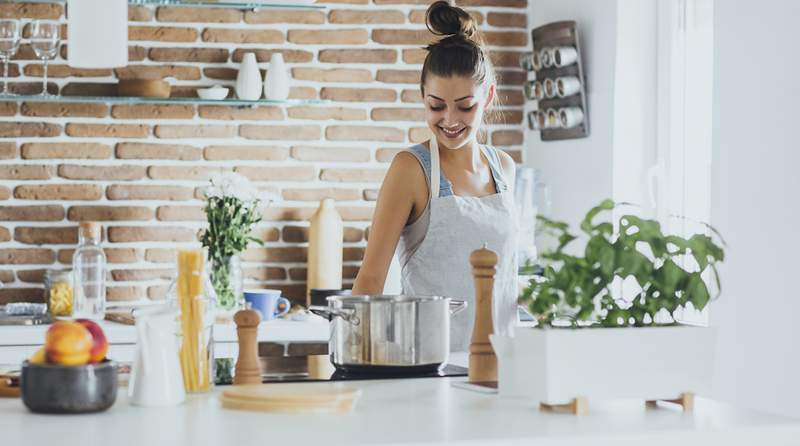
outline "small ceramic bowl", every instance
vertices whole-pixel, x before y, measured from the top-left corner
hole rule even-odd
[[[117,364],[106,359],[104,362],[79,366],[66,366],[51,364],[33,364],[28,361],[23,362],[21,373],[21,398],[26,407],[33,412],[44,413],[87,413],[104,411],[113,405],[117,397],[118,379]]]
[[[219,86],[215,86],[213,87],[205,88],[201,88],[197,89],[197,94],[201,99],[214,100],[222,100],[226,98],[228,94],[229,90],[228,88]]]

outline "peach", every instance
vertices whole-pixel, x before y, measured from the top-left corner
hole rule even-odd
[[[42,364],[47,362],[46,357],[45,349],[44,347],[40,347],[29,359],[30,363],[35,364]]]
[[[87,319],[77,319],[76,322],[87,328],[92,336],[93,342],[90,354],[90,363],[99,363],[105,359],[109,346],[105,335],[101,327],[97,322]]]
[[[88,363],[90,359],[93,342],[92,336],[89,330],[81,324],[70,321],[57,321],[51,325],[46,334],[45,345],[46,356],[48,360],[54,363],[62,365],[82,365]]]

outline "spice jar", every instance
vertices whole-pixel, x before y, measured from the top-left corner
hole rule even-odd
[[[74,296],[72,273],[72,269],[64,269],[56,270],[52,269],[46,271],[44,279],[44,295],[48,310],[51,315],[65,317],[71,316],[73,312]]]

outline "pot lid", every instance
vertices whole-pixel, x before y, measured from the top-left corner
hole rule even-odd
[[[390,302],[394,303],[409,302],[431,301],[448,299],[450,298],[439,296],[429,296],[407,295],[336,295],[334,296],[328,296],[327,299],[330,302],[339,302],[351,304],[356,303],[363,303],[375,301],[378,302]]]

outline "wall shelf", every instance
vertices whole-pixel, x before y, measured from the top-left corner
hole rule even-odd
[[[195,7],[216,8],[253,9],[294,9],[317,10],[326,9],[326,6],[313,4],[306,1],[296,1],[288,0],[265,3],[256,1],[232,1],[226,0],[222,1],[208,0],[128,0],[129,5],[154,6]],[[19,3],[66,3],[66,0],[0,0],[0,4]]]
[[[50,96],[28,95],[0,95],[0,102],[37,102],[60,103],[99,103],[132,105],[139,104],[168,104],[201,105],[244,106],[285,106],[316,105],[328,103],[330,101],[315,99],[303,99],[278,101],[262,99],[258,100],[246,100],[234,99],[212,100],[195,97],[181,97],[159,98],[112,96],[60,96],[54,95]]]

